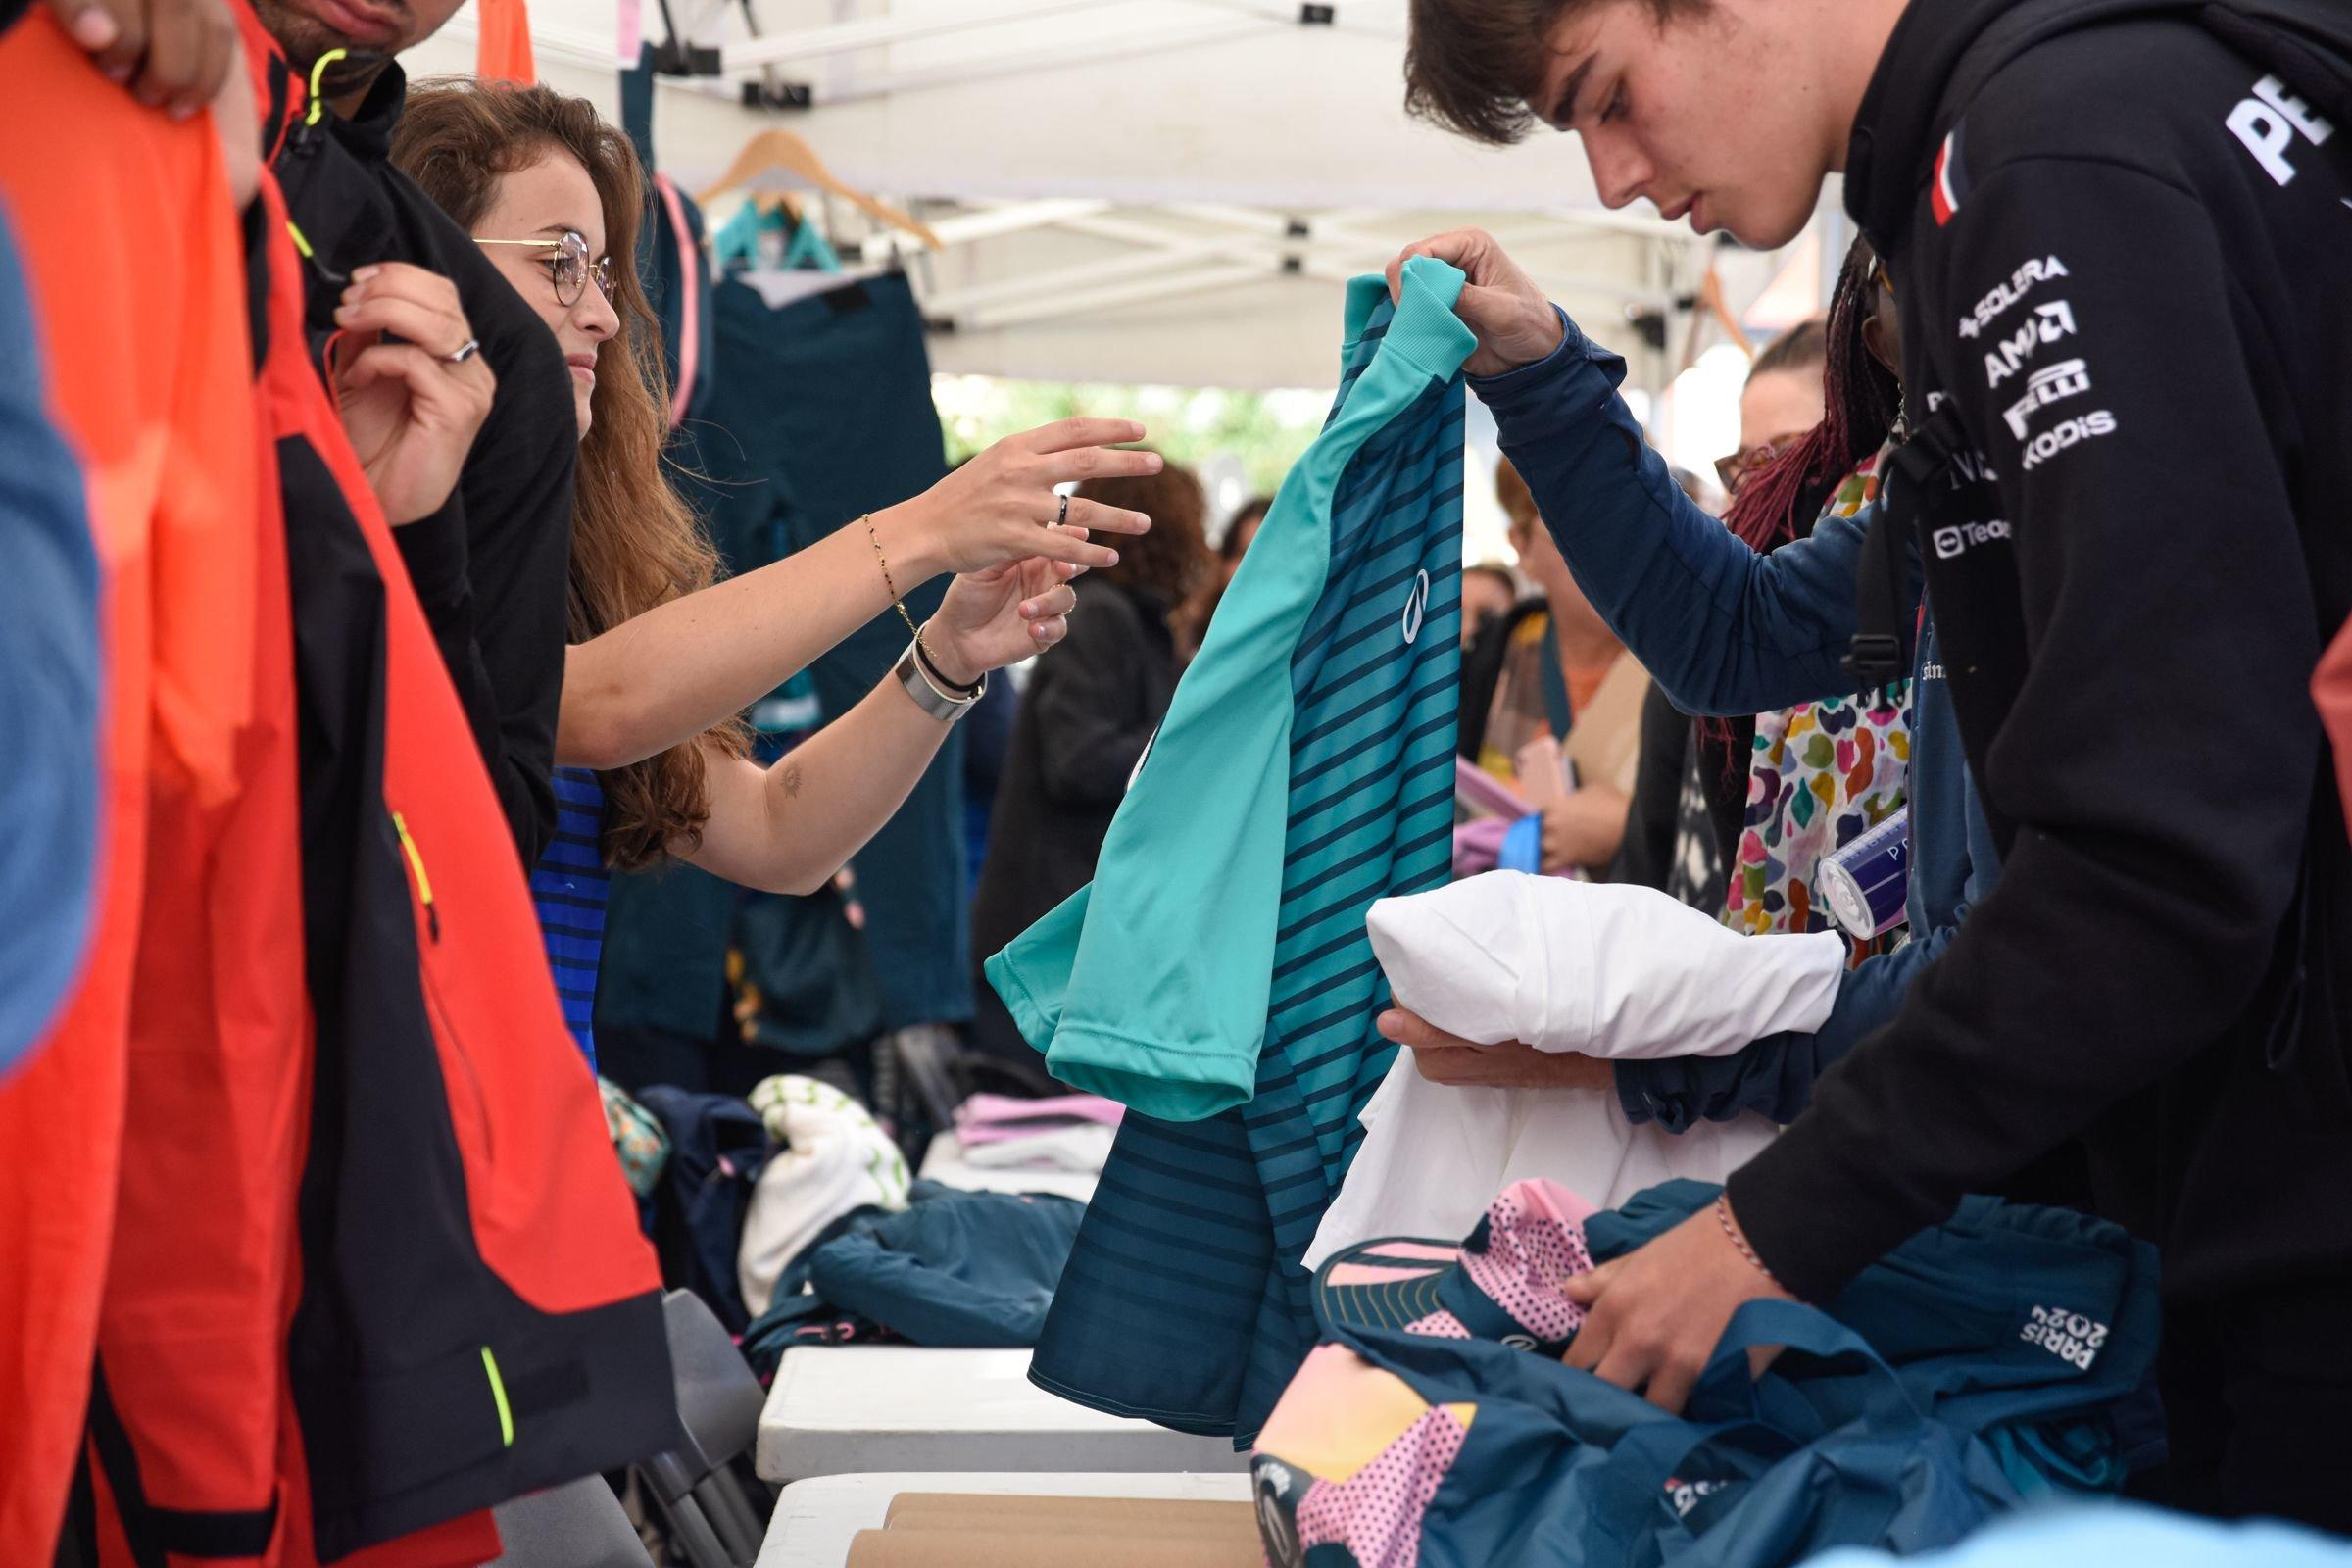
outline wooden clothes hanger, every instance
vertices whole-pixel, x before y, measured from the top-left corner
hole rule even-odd
[[[729,190],[744,186],[770,172],[782,172],[846,201],[881,224],[908,234],[933,251],[945,248],[936,233],[916,219],[844,183],[828,170],[806,140],[790,130],[773,127],[760,131],[747,141],[718,181],[699,194],[698,200],[706,204]]]

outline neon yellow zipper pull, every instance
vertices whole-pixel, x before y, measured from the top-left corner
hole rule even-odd
[[[320,92],[323,76],[330,67],[347,56],[348,50],[337,48],[325,52],[315,62],[309,74],[308,89],[310,101],[304,122],[306,126],[316,126],[322,115],[324,107]]]
[[[510,1401],[498,1362],[491,1348],[484,1345],[481,1348],[482,1363],[490,1385],[501,1426],[503,1446],[509,1448],[514,1446],[515,1432]]]
[[[399,811],[393,811],[392,820],[413,873],[421,905],[426,914],[429,933],[436,944],[441,938],[440,921],[423,859]]]

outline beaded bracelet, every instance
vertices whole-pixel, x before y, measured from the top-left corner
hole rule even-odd
[[[1740,1253],[1777,1288],[1779,1284],[1777,1278],[1752,1248],[1736,1222],[1726,1195],[1719,1195],[1715,1206],[1719,1221],[1726,1235]]]

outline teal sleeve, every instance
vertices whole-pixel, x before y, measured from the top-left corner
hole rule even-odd
[[[1057,907],[983,966],[1024,1035],[1060,1080],[1168,1120],[1198,1120],[1250,1100],[1266,1021],[1283,881],[1289,803],[1294,650],[1328,582],[1332,498],[1342,474],[1370,438],[1414,404],[1431,383],[1450,380],[1475,342],[1451,312],[1462,274],[1426,257],[1407,265],[1401,302],[1389,314],[1382,278],[1357,278],[1349,287],[1347,337],[1351,348],[1386,321],[1369,363],[1312,447],[1286,478],[1108,830],[1093,884]]]

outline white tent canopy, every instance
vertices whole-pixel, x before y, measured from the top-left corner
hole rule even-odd
[[[935,256],[902,255],[937,332],[932,355],[941,370],[1042,378],[1259,387],[1331,383],[1342,287],[1348,275],[1378,269],[1408,240],[1471,223],[1493,230],[1566,308],[1634,361],[1635,383],[1657,388],[1680,368],[1690,298],[1710,254],[1684,226],[1600,208],[1577,143],[1544,133],[1514,149],[1486,149],[1408,119],[1401,108],[1405,0],[1338,0],[1320,9],[1286,0],[750,0],[759,37],[732,0],[669,0],[679,29],[723,58],[722,78],[663,78],[654,129],[659,165],[690,192],[716,178],[751,133],[775,122],[800,132],[842,179],[915,211],[950,243]],[[615,109],[622,27],[612,0],[532,0],[532,28],[543,79]],[[1726,252],[1717,258],[1733,308],[1741,310],[1775,279],[1780,259]],[[469,12],[410,62],[417,74],[468,70],[473,46]],[[837,240],[887,262],[899,244],[839,204],[826,211]],[[806,89],[809,108],[760,110],[740,103],[743,83]],[[1626,323],[1629,308],[1667,313],[1664,350],[1646,351]],[[645,32],[664,36],[657,0],[646,0]],[[1329,10],[1329,23],[1301,23],[1302,10]]]

